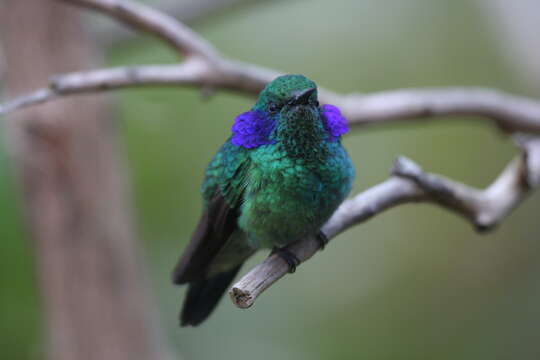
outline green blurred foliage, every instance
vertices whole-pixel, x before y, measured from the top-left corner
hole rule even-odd
[[[246,311],[237,310],[225,299],[214,314],[201,328],[178,329],[177,316],[184,290],[169,284],[169,272],[190,236],[201,207],[198,190],[205,165],[228,135],[233,117],[249,108],[253,100],[235,94],[219,93],[206,102],[196,89],[148,88],[121,91],[116,97],[119,103],[118,116],[133,183],[138,229],[152,273],[153,289],[159,301],[162,320],[170,340],[183,359],[380,359],[537,359],[540,349],[535,338],[539,316],[540,287],[536,277],[540,271],[539,212],[538,196],[524,203],[493,234],[477,235],[467,222],[448,212],[430,205],[410,205],[399,207],[345,233],[293,275],[285,277]],[[200,23],[194,28],[226,55],[293,73],[303,73],[322,85],[340,92],[368,92],[405,87],[466,85],[487,86],[524,94],[528,91],[516,81],[496,51],[496,45],[477,9],[468,1],[393,0],[389,1],[312,0],[261,2],[229,11]],[[446,120],[357,129],[344,140],[357,168],[356,193],[385,179],[395,157],[401,153],[419,162],[426,169],[478,186],[486,186],[515,154],[512,144],[486,122],[454,117]],[[33,359],[40,343],[38,302],[32,267],[33,261],[13,193],[14,181],[0,178],[0,221],[3,226],[0,285],[1,353],[11,359]],[[108,56],[110,65],[176,62],[176,55],[153,39],[143,37],[114,48]],[[10,171],[3,156],[0,163],[3,173]],[[262,260],[263,253],[249,264]]]

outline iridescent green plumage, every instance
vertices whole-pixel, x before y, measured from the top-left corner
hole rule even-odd
[[[349,158],[339,139],[340,129],[335,128],[318,105],[316,87],[312,81],[301,75],[287,75],[278,78],[269,84],[261,93],[251,113],[242,118],[236,132],[220,149],[208,166],[202,188],[205,210],[191,242],[175,270],[174,279],[176,283],[190,283],[190,289],[182,314],[182,324],[196,325],[207,317],[243,262],[258,249],[282,247],[309,235],[317,234],[322,226],[350,191],[354,171]]]

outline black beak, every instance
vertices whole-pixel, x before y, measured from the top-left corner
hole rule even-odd
[[[303,105],[308,104],[310,98],[312,94],[317,90],[314,86],[313,88],[309,88],[304,90],[296,91],[298,92],[294,93],[294,97],[291,103],[295,105]]]

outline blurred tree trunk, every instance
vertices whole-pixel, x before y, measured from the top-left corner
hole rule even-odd
[[[166,359],[168,354],[158,327],[155,308],[148,293],[147,281],[139,263],[131,219],[123,161],[116,143],[117,132],[111,120],[110,107],[103,96],[90,95],[65,99],[19,112],[9,118],[6,127],[8,140],[18,172],[28,221],[35,246],[38,279],[40,283],[46,317],[50,359],[59,360],[135,360]],[[83,31],[77,11],[53,0],[2,0],[0,27],[7,67],[6,84],[12,96],[43,86],[51,74],[82,69],[96,64],[95,51]]]

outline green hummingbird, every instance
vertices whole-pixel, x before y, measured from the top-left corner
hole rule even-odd
[[[230,136],[208,165],[201,190],[204,203],[203,213],[187,248],[173,271],[173,283],[190,285],[180,315],[181,326],[197,326],[209,316],[245,261],[259,249],[271,248],[289,264],[290,271],[294,272],[298,259],[283,247],[310,235],[318,236],[322,248],[327,240],[320,229],[349,193],[354,176],[354,168],[348,155],[341,143],[341,135],[348,131],[347,122],[337,107],[330,105],[319,106],[316,83],[302,75],[285,75],[276,78],[263,89],[252,109],[236,117]]]

